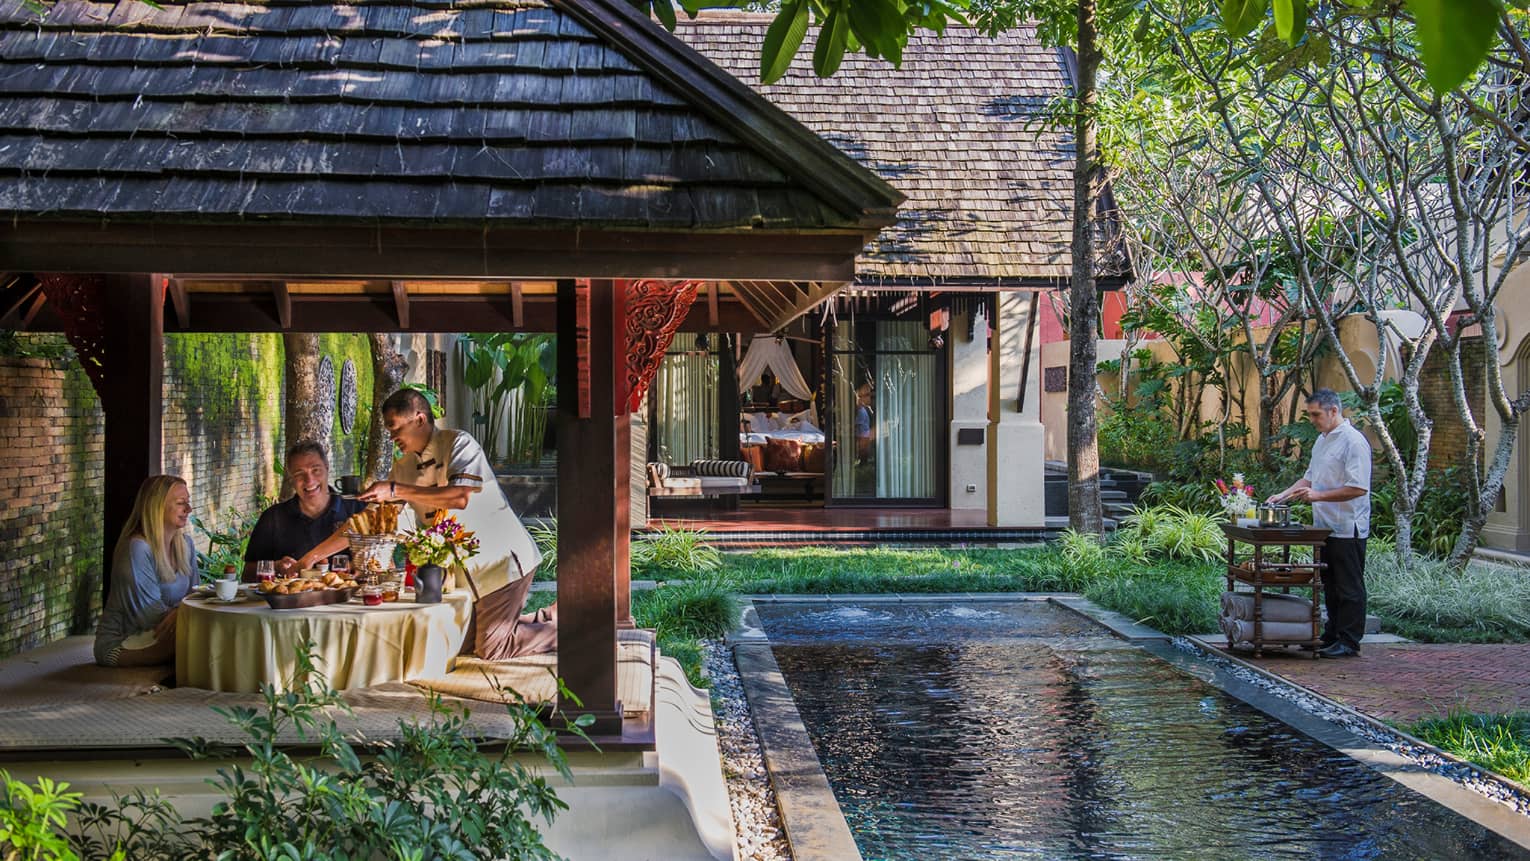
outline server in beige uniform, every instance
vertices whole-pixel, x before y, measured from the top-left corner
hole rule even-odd
[[[387,398],[381,407],[388,434],[404,453],[394,464],[389,480],[376,482],[358,497],[365,501],[401,500],[411,506],[418,524],[428,523],[437,510],[447,510],[480,539],[480,553],[466,563],[465,575],[475,597],[473,645],[477,656],[492,660],[553,650],[556,646],[555,622],[550,614],[519,618],[541,555],[533,539],[510,506],[479,443],[465,431],[436,428],[428,403],[419,392],[404,388]]]

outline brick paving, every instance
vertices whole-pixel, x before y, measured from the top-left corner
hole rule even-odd
[[[1530,644],[1494,644],[1490,645],[1401,643],[1365,645],[1358,658],[1313,660],[1305,653],[1277,649],[1256,660],[1246,650],[1232,653],[1260,667],[1374,717],[1404,723],[1444,715],[1453,709],[1498,713],[1530,710]]]

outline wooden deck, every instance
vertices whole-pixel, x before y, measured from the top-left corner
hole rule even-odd
[[[666,515],[649,518],[649,528],[667,525],[708,531],[718,543],[733,545],[762,545],[774,543],[807,543],[940,542],[963,541],[990,542],[1034,541],[1047,539],[1066,526],[1066,519],[1049,518],[1044,527],[990,527],[985,511],[940,509],[823,507],[806,505],[788,506],[748,505],[733,511],[713,511],[679,515]]]

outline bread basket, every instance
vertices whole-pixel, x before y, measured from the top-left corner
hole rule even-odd
[[[360,577],[367,574],[386,572],[394,568],[394,555],[400,536],[393,534],[366,534],[351,532],[347,534],[351,552],[353,576]]]

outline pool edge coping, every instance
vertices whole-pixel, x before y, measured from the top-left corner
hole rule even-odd
[[[785,838],[796,861],[861,861],[862,857],[851,829],[818,758],[815,749],[768,641],[763,640],[730,644],[760,746],[767,775],[773,790]]]

